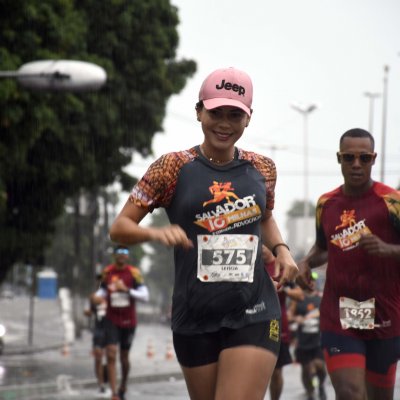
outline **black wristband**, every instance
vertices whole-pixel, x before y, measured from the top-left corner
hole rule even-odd
[[[282,246],[286,247],[289,251],[290,251],[290,250],[289,246],[285,243],[281,242],[283,243],[279,243],[275,245],[274,245],[271,251],[275,258],[276,256],[277,258],[277,254],[276,251],[277,247]]]

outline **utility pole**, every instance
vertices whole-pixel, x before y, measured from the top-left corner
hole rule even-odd
[[[306,218],[309,216],[309,191],[308,186],[309,168],[308,163],[309,159],[308,154],[308,118],[309,114],[318,108],[316,104],[310,104],[306,106],[303,106],[295,104],[291,104],[291,108],[303,115],[303,161],[304,183],[304,192],[303,217]]]
[[[386,146],[386,135],[387,113],[388,91],[388,82],[389,66],[385,64],[384,68],[383,87],[383,92],[382,98],[383,96],[382,107],[382,128],[381,151],[381,166],[380,181],[384,183],[385,173],[385,168]]]
[[[364,94],[369,100],[369,118],[368,116],[369,124],[369,131],[372,135],[374,131],[373,125],[374,123],[374,101],[382,95],[380,93],[370,92],[365,92]]]

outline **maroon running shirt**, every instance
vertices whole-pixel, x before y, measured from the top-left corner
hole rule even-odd
[[[369,191],[360,196],[347,196],[343,194],[341,187],[321,196],[318,201],[316,215],[317,244],[320,248],[328,250],[328,263],[326,281],[320,310],[321,331],[329,331],[364,339],[379,338],[388,338],[400,335],[400,262],[390,258],[379,257],[368,254],[358,246],[361,235],[371,233],[376,235],[384,241],[393,244],[400,244],[400,193],[394,189],[375,181]],[[375,298],[375,329],[342,328],[339,313],[339,300],[341,296],[353,299],[359,302]]]
[[[135,299],[131,296],[129,292],[124,292],[115,290],[114,285],[115,281],[122,280],[129,289],[135,289],[143,284],[143,279],[139,269],[130,265],[125,265],[120,269],[116,265],[112,264],[104,268],[103,273],[103,280],[102,287],[107,290],[107,308],[106,317],[113,322],[116,326],[124,328],[132,328],[136,326],[137,322]]]

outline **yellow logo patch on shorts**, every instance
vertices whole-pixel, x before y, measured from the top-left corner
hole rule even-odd
[[[270,321],[269,336],[270,339],[276,342],[279,342],[280,338],[280,325],[278,320],[275,319]]]

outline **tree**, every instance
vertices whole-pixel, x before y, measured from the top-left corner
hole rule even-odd
[[[176,60],[178,12],[167,0],[127,1],[95,0],[3,0],[0,17],[0,70],[15,70],[25,62],[41,59],[77,59],[96,63],[106,69],[109,81],[100,92],[73,94],[27,92],[12,80],[0,80],[0,283],[8,270],[17,261],[42,264],[44,251],[51,241],[55,222],[64,209],[66,200],[80,194],[83,189],[89,193],[118,180],[124,189],[130,188],[135,179],[122,170],[129,163],[134,150],[146,155],[151,153],[151,145],[154,134],[161,131],[167,102],[170,96],[181,91],[189,77],[195,72],[196,66],[192,60]]]

